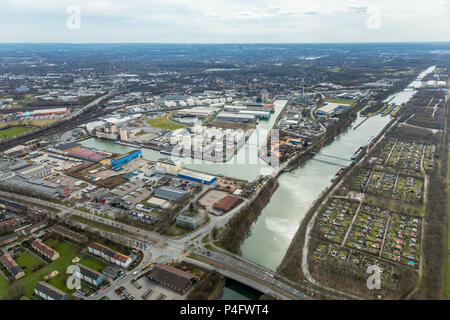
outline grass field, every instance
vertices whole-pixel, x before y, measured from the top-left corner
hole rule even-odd
[[[155,118],[157,119],[153,119],[147,120],[147,123],[153,127],[157,128],[170,130],[174,130],[187,127],[186,125],[175,123],[170,121],[165,118]]]
[[[9,286],[9,282],[1,275],[0,276],[0,300],[4,299],[3,298],[3,296],[7,291]]]
[[[336,73],[340,71],[342,69],[338,66],[334,66],[336,67],[331,67],[330,66],[329,71]]]
[[[31,130],[30,128],[17,126],[18,127],[13,127],[6,129],[4,129],[0,130],[0,139],[14,136],[27,132]]]
[[[81,258],[80,263],[96,270],[102,270],[106,265],[106,263],[102,261],[81,253],[81,248],[63,241],[52,239],[45,242],[61,254],[59,258],[53,262],[47,264],[41,269],[35,272],[31,272],[33,266],[42,263],[40,259],[28,252],[24,252],[16,260],[18,264],[25,267],[25,277],[19,280],[25,287],[27,297],[32,298],[34,286],[40,281],[44,281],[44,277],[51,272],[56,270],[60,274],[49,281],[50,284],[66,292],[70,293],[74,292],[67,289],[66,284],[66,280],[69,275],[66,272],[68,267],[73,264],[71,260],[75,257]],[[3,289],[5,280],[0,279],[0,292],[7,292]]]
[[[22,268],[26,274],[32,272],[33,268],[41,264],[45,263],[45,261],[40,259],[39,258],[28,251],[25,251],[21,253],[19,257],[15,258],[15,260]]]
[[[330,99],[325,99],[324,102],[338,103],[343,104],[347,104],[351,106],[354,106],[356,102],[356,101],[349,99],[340,99],[328,98]]]

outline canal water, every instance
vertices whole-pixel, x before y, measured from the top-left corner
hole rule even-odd
[[[227,278],[226,284],[223,290],[219,299],[222,300],[258,300],[262,293],[254,289],[233,280]]]
[[[331,184],[331,179],[340,168],[348,166],[350,162],[317,155],[296,170],[279,176],[279,187],[250,229],[241,245],[242,256],[270,269],[275,270],[284,256],[292,239],[312,204]],[[183,167],[218,175],[222,175],[251,180],[255,179],[259,174],[267,174],[271,173],[271,167],[256,156],[259,148],[266,136],[260,133],[271,128],[278,115],[286,104],[286,100],[276,100],[275,105],[275,112],[268,121],[261,121],[257,129],[249,139],[246,147],[241,149],[235,157],[225,164],[183,158]],[[355,130],[352,128],[366,118],[359,116],[350,128],[340,135],[330,144],[322,149],[321,153],[349,159],[354,152],[366,141],[372,136],[376,136],[390,121],[389,117],[373,116],[366,121]],[[133,148],[116,144],[111,141],[92,138],[82,142],[83,146],[93,147],[110,152],[121,153],[126,152]],[[392,103],[401,104],[407,102],[416,92],[406,89],[387,98],[386,102],[393,97]],[[150,160],[157,160],[163,156],[159,152],[142,148],[143,156]],[[420,74],[419,79],[433,71],[435,67],[431,67]],[[421,80],[416,80],[409,85],[417,88],[421,86]]]

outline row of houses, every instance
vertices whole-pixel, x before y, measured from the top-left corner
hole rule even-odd
[[[60,257],[60,254],[55,250],[43,242],[39,239],[33,239],[30,244],[32,248],[42,255],[51,260],[54,261]]]
[[[11,275],[17,280],[25,276],[25,272],[22,269],[14,260],[9,253],[5,252],[2,250],[0,250],[0,262]]]
[[[55,225],[48,229],[50,230],[50,231],[63,237],[78,243],[82,244],[87,242],[88,238],[87,237],[83,235],[66,228],[59,225]]]
[[[11,218],[0,222],[0,230],[3,230],[8,229],[17,225],[18,223],[17,219],[15,218]]]
[[[94,242],[88,246],[88,251],[93,254],[102,258],[109,262],[120,266],[125,268],[129,266],[132,261],[130,257],[123,254],[115,251],[101,244]]]

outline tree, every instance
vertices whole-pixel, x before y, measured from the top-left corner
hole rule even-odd
[[[213,239],[215,239],[217,238],[218,230],[218,229],[215,225],[212,230],[212,234],[211,232]]]
[[[6,294],[5,299],[8,300],[17,300],[24,295],[25,295],[26,291],[24,286],[22,282],[14,281],[9,287]]]

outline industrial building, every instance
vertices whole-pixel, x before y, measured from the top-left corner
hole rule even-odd
[[[43,281],[39,281],[34,288],[34,293],[45,300],[68,300],[69,298],[68,294],[57,288]]]
[[[252,115],[259,119],[269,119],[270,117],[270,112],[268,111],[249,110],[248,110],[240,110],[238,113],[238,114],[243,115]]]
[[[164,199],[156,197],[152,196],[154,197],[149,198],[146,203],[147,203],[148,206],[159,209],[165,209],[169,207],[170,206],[170,202]]]
[[[157,188],[154,192],[155,197],[166,199],[172,201],[177,200],[181,198],[189,193],[188,191],[175,188],[166,186],[164,186]]]
[[[152,193],[151,191],[146,188],[139,188],[123,196],[118,200],[123,207],[131,208],[137,204],[148,198]]]
[[[238,113],[238,112],[243,110],[247,110],[247,106],[237,105],[226,105],[224,108],[224,110],[229,112]]]
[[[109,157],[110,155],[106,153],[93,149],[82,147],[81,147],[74,149],[70,150],[67,154],[75,158],[96,162],[99,162]]]
[[[156,264],[153,268],[147,277],[152,280],[159,284],[171,289],[181,294],[185,294],[190,287],[197,281],[199,280],[199,277],[195,275],[165,264]]]
[[[130,181],[123,184],[117,187],[111,191],[111,193],[119,197],[125,196],[126,195],[132,192],[137,189],[144,187],[144,182],[140,180],[133,180],[135,181]]]
[[[345,104],[333,103],[329,102],[325,102],[322,107],[316,110],[316,114],[319,115],[333,115],[343,110],[348,109],[352,106]]]
[[[176,161],[166,158],[162,158],[157,161],[156,172],[165,174],[166,173],[174,175],[176,175],[182,170],[181,161]]]
[[[217,115],[216,120],[218,122],[235,122],[250,123],[255,122],[255,117],[254,115],[240,114],[222,111]]]
[[[192,229],[194,229],[205,222],[206,218],[205,218],[204,214],[189,212],[185,212],[176,216],[176,225],[187,228]]]
[[[5,190],[27,194],[31,196],[41,196],[50,198],[67,197],[70,195],[69,189],[65,186],[49,182],[45,180],[34,178],[30,178],[28,179],[22,176],[12,174],[8,176],[0,175],[0,188]]]
[[[236,197],[231,196],[227,196],[225,197],[213,204],[213,209],[224,212],[227,212],[234,208],[238,204],[240,199]]]
[[[191,117],[206,118],[219,111],[220,109],[221,108],[207,107],[193,107],[195,108],[188,109],[184,109],[178,110],[177,115],[182,117],[184,116]]]
[[[190,180],[203,183],[206,184],[210,184],[217,180],[216,177],[211,175],[191,170],[185,169],[183,169],[178,172],[177,176],[181,178]]]
[[[113,159],[111,159],[111,166],[112,168],[116,168],[120,167],[125,164],[135,159],[140,156],[142,156],[142,151],[137,149],[131,151]]]

